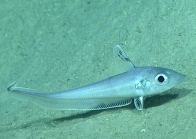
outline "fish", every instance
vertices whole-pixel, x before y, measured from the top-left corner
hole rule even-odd
[[[7,89],[10,94],[16,98],[21,99],[32,102],[46,109],[63,110],[98,110],[114,108],[126,106],[132,103],[132,99],[137,110],[143,110],[144,106],[144,99],[151,96],[161,94],[166,91],[176,86],[183,81],[186,76],[175,71],[170,69],[159,67],[153,67],[149,66],[139,67],[134,66],[130,59],[120,46],[121,45],[116,45],[113,49],[113,54],[115,58],[122,63],[125,67],[125,72],[119,74],[97,82],[81,87],[65,91],[53,92],[47,93],[37,92],[28,88],[18,87],[16,82],[12,83]]]

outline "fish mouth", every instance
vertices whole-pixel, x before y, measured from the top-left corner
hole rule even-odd
[[[178,76],[175,77],[175,81],[174,86],[175,86],[181,83],[186,77],[186,75],[178,73]]]
[[[182,74],[180,74],[179,81],[179,83],[183,81],[186,77],[186,75]]]

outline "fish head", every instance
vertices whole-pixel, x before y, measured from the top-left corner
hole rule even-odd
[[[143,90],[145,95],[145,96],[156,95],[154,94],[159,94],[168,90],[174,87],[183,81],[185,77],[185,75],[179,73],[173,70],[165,68],[155,67],[151,67],[144,70],[146,71],[144,75],[145,86]]]

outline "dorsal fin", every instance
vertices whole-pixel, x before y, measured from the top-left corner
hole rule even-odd
[[[116,60],[117,59],[119,61],[123,62],[124,65],[127,71],[135,67],[129,58],[119,45],[115,45],[117,46],[114,46],[113,50],[113,54]]]

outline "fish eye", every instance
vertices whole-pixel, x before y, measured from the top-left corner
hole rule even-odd
[[[158,84],[162,85],[166,85],[164,84],[168,83],[168,77],[164,74],[158,74],[155,78],[155,80]]]

